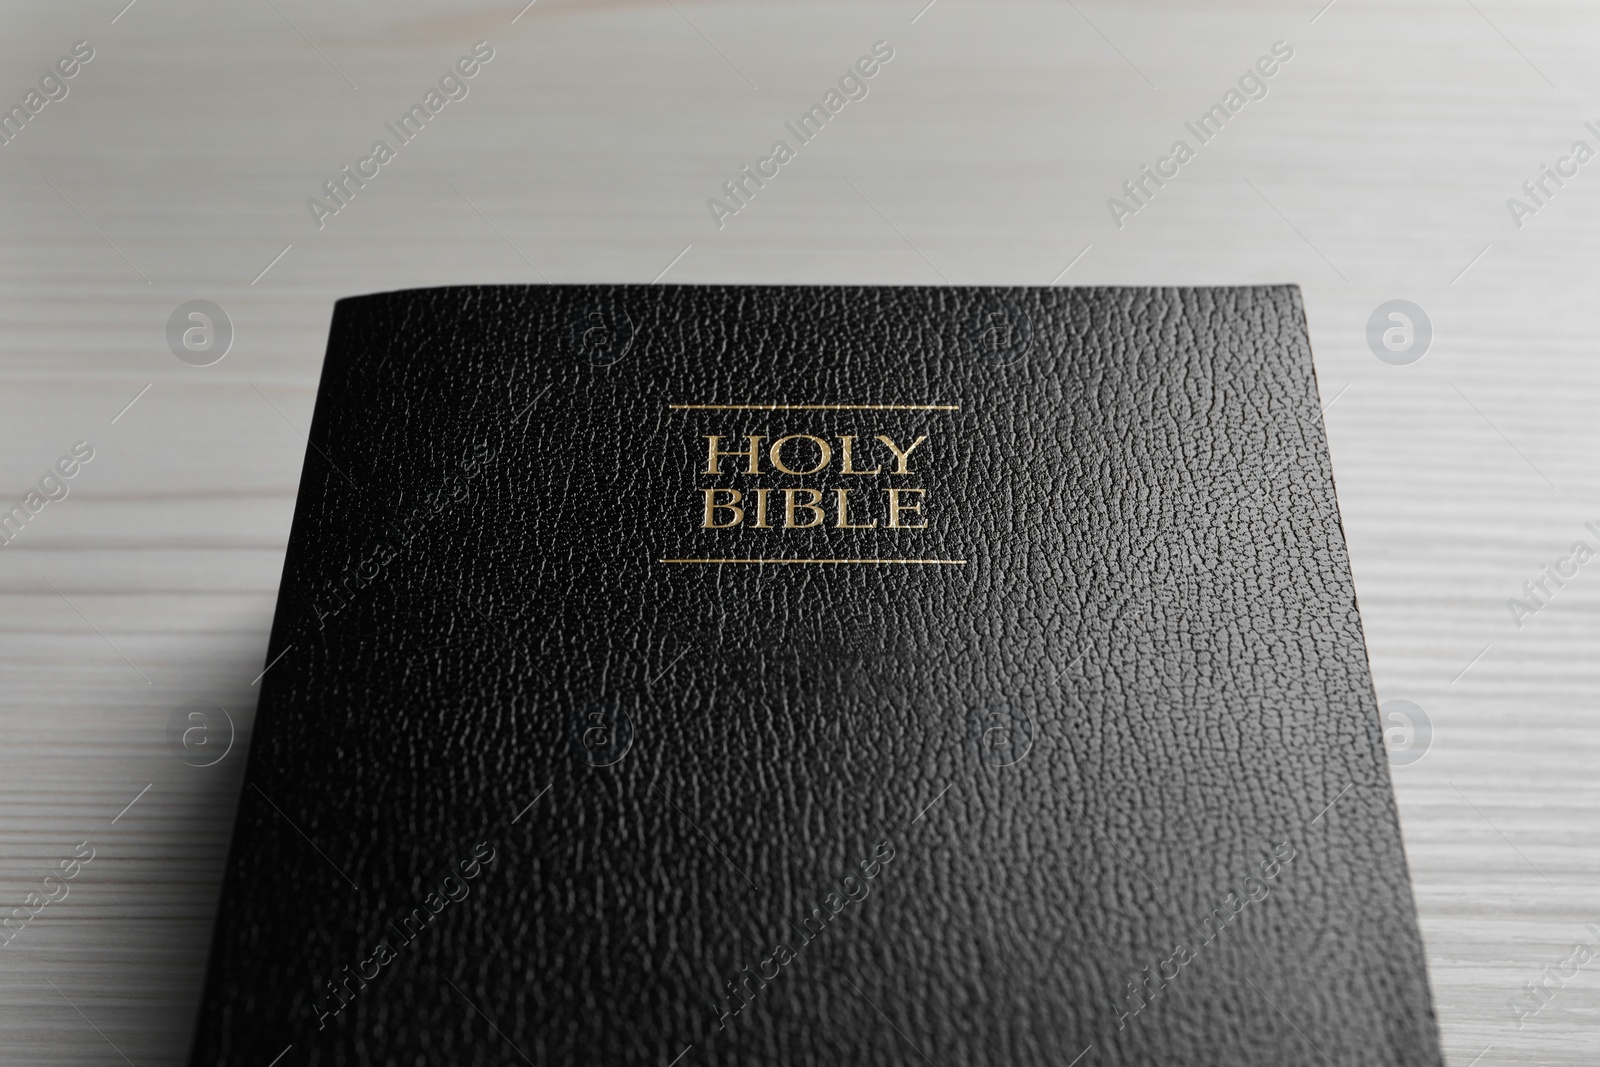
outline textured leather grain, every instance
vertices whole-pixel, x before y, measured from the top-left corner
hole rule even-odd
[[[198,1028],[195,1065],[544,1064],[1329,1065],[1440,1064],[1432,1008],[1296,288],[1012,289],[571,286],[447,288],[346,299],[334,316]],[[725,452],[762,444],[707,473],[710,435]]]

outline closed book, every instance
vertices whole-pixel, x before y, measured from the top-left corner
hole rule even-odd
[[[1293,286],[1179,289],[508,286],[427,289],[342,300],[333,318],[198,1022],[194,1065],[540,1064],[773,1065],[1440,1064],[1435,1019],[1325,441],[1300,294]]]

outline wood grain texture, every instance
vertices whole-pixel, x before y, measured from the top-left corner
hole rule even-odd
[[[1304,288],[1345,524],[1380,698],[1416,701],[1435,731],[1426,758],[1394,771],[1445,1046],[1452,1064],[1590,1064],[1600,1036],[1600,964],[1580,970],[1520,1025],[1506,1004],[1600,925],[1595,633],[1600,581],[1584,567],[1519,629],[1505,604],[1600,519],[1594,419],[1600,162],[1582,168],[1517,228],[1505,202],[1600,120],[1593,64],[1600,14],[1577,2],[1236,2],[1227,4],[853,3],[367,3],[75,0],[9,4],[0,19],[0,102],[18,102],[50,64],[86,38],[96,55],[0,154],[0,502],[19,502],[55,459],[86,439],[97,455],[0,555],[0,905],[18,907],[80,840],[97,850],[66,899],[45,908],[0,952],[0,1045],[7,1063],[179,1063],[188,1043],[240,765],[237,749],[213,768],[188,767],[168,746],[168,718],[186,700],[220,704],[247,737],[332,300],[354,292],[464,282],[662,281],[1187,284],[1297,281]],[[497,53],[456,100],[319,231],[306,204],[479,39]],[[897,55],[854,101],[719,230],[706,205],[881,38]],[[1120,230],[1105,205],[1280,38],[1295,58]],[[1371,311],[1395,297],[1421,304],[1437,331],[1426,358],[1402,368],[1376,360],[1364,336]],[[237,332],[226,359],[197,369],[167,351],[167,316],[191,298],[221,304]]]

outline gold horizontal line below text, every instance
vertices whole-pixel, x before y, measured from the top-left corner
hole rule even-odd
[[[679,410],[893,410],[916,411],[960,411],[959,405],[910,404],[773,404],[668,404],[668,409]]]
[[[963,559],[849,558],[817,558],[807,559],[785,558],[680,558],[676,559],[660,559],[659,563],[670,564],[879,564],[942,565],[966,565],[967,561]]]

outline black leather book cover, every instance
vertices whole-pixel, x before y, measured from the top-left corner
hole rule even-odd
[[[1438,1065],[1427,977],[1329,465],[1300,297],[1294,286],[1199,289],[511,286],[423,290],[345,299],[335,309],[192,1059],[198,1065],[534,1064],[743,1065]]]

